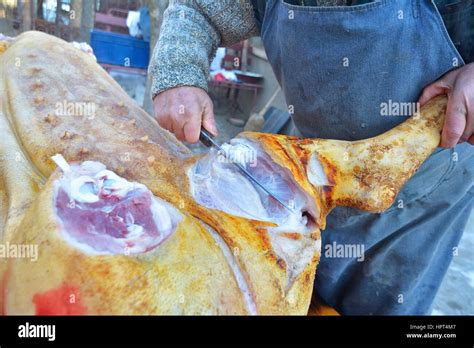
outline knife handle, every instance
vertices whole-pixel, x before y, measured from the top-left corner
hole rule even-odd
[[[207,147],[211,147],[213,146],[212,137],[213,137],[207,130],[202,127],[200,131],[200,134],[199,139],[203,145],[204,145]]]

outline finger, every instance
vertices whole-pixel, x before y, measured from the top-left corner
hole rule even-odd
[[[171,131],[171,124],[168,111],[167,110],[167,106],[166,99],[162,97],[162,95],[158,94],[153,100],[153,107],[155,119],[161,127],[167,130]]]
[[[184,139],[184,130],[183,130],[185,119],[185,115],[179,114],[177,110],[173,110],[173,111],[170,116],[171,128],[171,132],[175,135],[176,139],[183,141]]]
[[[446,148],[450,148],[456,145],[463,134],[465,129],[466,124],[466,120],[467,108],[465,104],[465,100],[463,94],[460,89],[455,88],[452,93],[448,94],[448,101],[446,113],[446,117],[443,128],[442,135],[441,146]]]
[[[422,106],[428,102],[430,100],[435,97],[439,95],[446,94],[448,89],[443,85],[442,85],[437,82],[435,83],[430,85],[426,87],[423,91],[421,96],[420,97],[418,103],[419,101],[420,106]]]
[[[436,96],[448,93],[452,89],[457,75],[457,71],[456,70],[447,74],[440,79],[424,88],[422,94],[419,99],[420,106],[422,106],[430,100]]]
[[[464,100],[467,111],[466,121],[466,125],[463,134],[461,138],[464,141],[468,141],[474,133],[474,93],[472,92],[474,88],[474,82],[471,80],[464,80],[460,82],[460,87],[461,85],[464,92]]]
[[[202,112],[196,111],[192,112],[192,116],[187,118],[185,122],[183,127],[184,133],[184,138],[187,142],[192,143],[196,143],[199,139],[200,132],[201,126],[201,116]]]
[[[470,138],[474,133],[474,111],[473,106],[468,105],[467,108],[468,110],[466,122],[466,126],[461,138],[462,141],[468,141]]]
[[[159,125],[164,129],[169,130],[167,131],[172,131],[172,125],[171,120],[169,116],[164,114],[156,114],[155,118]]]
[[[172,119],[172,131],[175,135],[178,140],[183,141],[185,140],[184,125],[184,120],[181,115],[174,115]]]
[[[218,131],[216,126],[212,103],[204,107],[202,122],[202,126],[207,130],[213,135],[216,136],[218,135]]]

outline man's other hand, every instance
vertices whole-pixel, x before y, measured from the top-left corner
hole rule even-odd
[[[450,148],[454,146],[458,143],[467,141],[474,146],[474,63],[471,63],[448,73],[438,80],[425,88],[421,96],[419,101],[422,106],[432,98],[438,95],[444,94],[448,94],[448,102],[445,121],[442,133],[441,147]]]

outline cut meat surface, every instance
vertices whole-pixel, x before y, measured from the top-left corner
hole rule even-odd
[[[180,220],[180,215],[172,206],[156,197],[142,184],[127,181],[111,171],[107,170],[102,163],[87,161],[78,166],[70,167],[61,157],[55,156],[54,158],[62,168],[64,172],[64,177],[57,181],[56,188],[55,206],[58,218],[63,226],[64,238],[83,251],[96,254],[126,254],[146,252],[156,247],[172,233]]]
[[[225,155],[214,149],[207,155],[197,162],[188,172],[192,195],[198,203],[208,208],[216,209],[237,216],[272,223],[276,225],[267,229],[273,250],[284,263],[286,272],[286,281],[285,292],[291,286],[298,275],[300,275],[320,249],[319,232],[316,239],[313,234],[319,229],[315,222],[318,218],[318,212],[312,200],[305,191],[300,188],[289,171],[275,163],[269,155],[260,147],[258,143],[242,137],[231,140],[230,144],[221,145]],[[237,162],[246,168],[254,177],[274,194],[279,199],[292,208],[291,212],[247,178],[232,162]]]
[[[279,231],[303,232],[314,229],[310,227],[317,211],[310,197],[297,185],[289,172],[275,163],[266,152],[261,149],[257,143],[244,138],[237,138],[222,146],[225,156],[214,149],[207,155],[197,162],[188,172],[192,194],[198,203],[208,208],[217,209],[233,215],[255,220],[271,222],[277,225],[273,230]],[[289,211],[247,178],[232,162],[240,163],[261,183],[283,202],[293,209],[293,214]]]

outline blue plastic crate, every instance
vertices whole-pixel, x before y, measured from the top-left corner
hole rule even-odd
[[[149,42],[134,38],[130,36],[121,34],[97,30],[91,30],[91,46],[93,49],[99,63],[109,64],[137,68],[147,69],[149,62],[149,55],[150,47]]]

